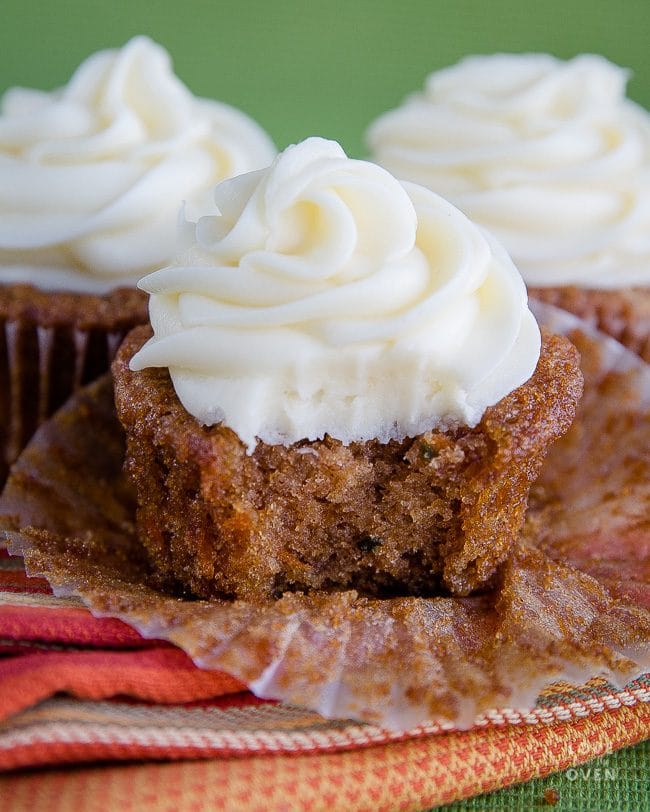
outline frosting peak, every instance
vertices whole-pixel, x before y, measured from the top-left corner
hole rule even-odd
[[[544,54],[501,54],[468,58],[428,77],[424,91],[407,99],[403,106],[380,117],[368,130],[368,142],[377,161],[398,176],[421,183],[449,198],[472,219],[490,229],[505,245],[528,284],[539,286],[575,285],[594,288],[611,288],[650,284],[650,115],[624,96],[628,72],[597,55],[582,55],[565,62]]]
[[[313,137],[284,151],[269,168],[223,182],[214,192],[219,214],[186,224],[188,249],[176,264],[147,276],[139,285],[151,294],[150,312],[154,336],[130,362],[133,369],[166,365],[182,404],[202,423],[225,422],[252,451],[258,438],[270,444],[320,438],[326,433],[345,442],[377,438],[383,441],[459,424],[476,424],[486,408],[530,377],[539,358],[539,330],[527,306],[524,284],[507,255],[451,205],[423,187],[401,183],[373,163],[348,159],[338,144]]]
[[[134,284],[141,275],[169,261],[175,252],[175,236],[179,207],[184,200],[203,209],[209,190],[222,179],[269,164],[276,153],[267,135],[246,115],[221,103],[196,98],[173,73],[168,52],[144,36],[134,38],[121,49],[97,52],[82,63],[66,86],[50,93],[14,87],[3,96],[0,114],[0,282],[28,281],[48,289],[64,287],[99,291],[122,284]]]

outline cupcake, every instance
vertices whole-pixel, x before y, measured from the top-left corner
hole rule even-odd
[[[424,92],[409,97],[402,107],[381,116],[370,128],[367,137],[374,159],[399,177],[421,183],[451,200],[473,220],[491,230],[511,255],[534,296],[573,311],[607,332],[650,361],[650,114],[624,96],[628,72],[596,55],[582,55],[565,62],[543,54],[499,55],[466,58],[456,65],[428,76]]]
[[[118,343],[132,326],[146,321],[146,297],[134,287],[138,278],[173,258],[178,211],[184,200],[190,213],[198,206],[203,210],[212,187],[222,179],[269,164],[276,152],[266,134],[246,115],[221,103],[195,98],[173,73],[166,51],[145,37],[137,37],[121,49],[98,52],[81,64],[66,86],[51,93],[13,87],[3,96],[0,118],[0,481],[35,427],[79,385],[107,369]]]
[[[524,283],[504,250],[449,203],[423,187],[401,182],[373,163],[348,159],[338,144],[313,137],[284,151],[269,168],[227,180],[214,190],[218,212],[186,224],[186,250],[175,263],[144,278],[139,285],[150,294],[151,329],[141,326],[128,335],[113,364],[117,412],[127,437],[126,466],[138,496],[137,528],[159,583],[200,596],[268,600],[290,591],[354,589],[367,595],[469,594],[490,582],[521,528],[529,489],[548,445],[570,425],[582,386],[576,351],[566,339],[541,334],[527,304]]]

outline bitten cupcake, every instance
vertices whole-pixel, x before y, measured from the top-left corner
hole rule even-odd
[[[354,589],[369,595],[469,594],[489,582],[521,528],[529,488],[550,442],[570,425],[582,386],[576,351],[566,339],[541,334],[527,304],[524,283],[506,253],[449,203],[423,187],[401,182],[373,163],[348,159],[337,143],[313,138],[285,150],[269,168],[225,181],[214,190],[218,213],[187,224],[188,251],[173,265],[148,276],[139,284],[149,293],[152,330],[141,326],[128,335],[113,365],[117,410],[127,436],[127,468],[138,494],[137,528],[159,582],[197,595],[265,600],[289,591]]]
[[[491,230],[510,252],[532,295],[558,305],[590,320],[650,361],[650,114],[624,96],[628,72],[596,55],[582,55],[565,62],[544,54],[502,55],[466,58],[456,65],[428,76],[424,91],[408,98],[402,107],[381,116],[367,131],[373,158],[399,177],[421,183],[450,199],[473,220]]]
[[[138,36],[121,49],[98,52],[82,63],[66,86],[51,93],[14,87],[3,96],[0,122],[0,481],[37,424],[63,401],[75,387],[105,370],[120,340],[131,327],[146,320],[146,298],[134,287],[138,278],[169,261],[174,254],[177,217],[183,200],[191,214],[195,206],[205,208],[206,196],[219,180],[269,164],[276,152],[265,132],[243,113],[218,102],[195,98],[173,73],[167,52],[149,39]]]

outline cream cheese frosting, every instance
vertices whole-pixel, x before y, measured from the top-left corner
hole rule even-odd
[[[535,286],[576,286],[599,289],[650,285],[650,114],[624,96],[629,72],[596,55],[582,55],[565,62],[545,54],[499,54],[468,58],[427,78],[424,92],[413,95],[399,108],[383,115],[372,124],[366,136],[375,160],[399,177],[421,183],[450,199],[476,222],[490,229],[505,246],[528,284]]]
[[[145,277],[139,285],[150,294],[150,314],[154,335],[132,359],[130,368],[168,367],[178,398],[203,425],[221,422],[234,430],[251,453],[258,438],[268,444],[285,444],[331,436],[344,442],[399,439],[431,429],[478,423],[485,409],[531,377],[540,353],[540,332],[528,307],[524,283],[505,251],[449,203],[423,187],[400,182],[374,163],[348,159],[338,143],[313,137],[286,149],[269,168],[240,176],[217,186],[214,193],[218,213],[187,223],[188,249],[177,263]]]
[[[173,73],[168,53],[146,37],[137,37],[120,49],[97,52],[82,63],[66,86],[50,93],[14,87],[5,93],[0,110],[0,283],[29,282],[47,290],[65,289],[100,292],[125,284],[134,285],[142,275],[169,262],[174,255],[177,220],[182,202],[203,209],[214,184],[226,178],[270,164],[276,152],[269,138],[255,122],[240,111],[221,103],[195,97]]]

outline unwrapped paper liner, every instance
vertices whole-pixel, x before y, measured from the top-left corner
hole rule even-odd
[[[446,729],[471,727],[480,715],[498,708],[524,713],[533,707],[541,688],[559,680],[579,683],[598,675],[621,687],[650,668],[650,387],[650,368],[633,354],[563,312],[539,306],[536,316],[557,332],[568,333],[582,351],[587,391],[573,429],[552,451],[533,493],[524,531],[491,592],[468,598],[365,598],[354,592],[287,594],[274,602],[207,601],[162,594],[148,587],[148,562],[135,534],[133,497],[122,473],[124,441],[113,410],[111,383],[106,378],[84,390],[41,428],[16,465],[0,502],[1,523],[12,551],[24,555],[28,572],[46,576],[57,595],[78,595],[95,615],[119,617],[146,637],[167,639],[185,650],[198,666],[231,673],[259,696],[308,707],[329,718],[353,718],[396,730],[408,730],[425,723],[439,723]]]

